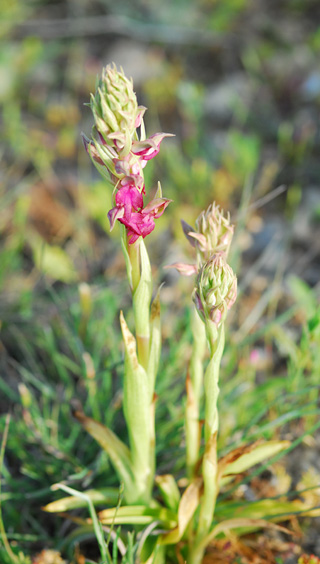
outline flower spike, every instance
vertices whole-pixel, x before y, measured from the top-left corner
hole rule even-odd
[[[133,90],[132,80],[127,79],[122,69],[118,71],[115,65],[109,65],[103,71],[95,95],[91,95],[90,105],[94,118],[93,139],[89,139],[82,133],[82,137],[85,149],[100,172],[109,175],[111,182],[115,187],[114,206],[108,213],[111,231],[117,220],[126,227],[128,244],[132,244],[140,237],[146,237],[155,227],[155,220],[162,215],[170,200],[162,197],[161,187],[154,199],[144,206],[145,185],[143,169],[151,159],[159,153],[161,143],[165,137],[172,135],[164,133],[155,133],[146,139],[143,117],[146,110],[145,106],[138,106],[136,95]],[[140,138],[136,129],[140,127]]]

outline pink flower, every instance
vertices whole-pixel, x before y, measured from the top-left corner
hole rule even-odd
[[[115,207],[108,212],[108,216],[110,224],[110,229],[112,230],[117,219],[123,219],[128,222],[130,222],[132,214],[136,211],[140,210],[143,206],[143,199],[142,195],[133,184],[126,184],[117,191],[115,198]]]
[[[164,266],[166,269],[173,268],[174,268],[181,274],[186,276],[190,276],[197,273],[198,272],[198,268],[195,264],[179,263],[172,263],[174,264]]]
[[[160,145],[162,141],[165,137],[170,137],[174,135],[163,133],[155,133],[148,138],[144,141],[133,141],[132,144],[131,150],[133,154],[139,157],[141,164],[142,168],[144,168],[149,160],[150,160],[158,154],[160,150]]]
[[[141,236],[144,238],[153,231],[155,224],[154,219],[160,217],[164,212],[171,200],[164,198],[154,198],[145,208],[140,211],[132,213],[129,221],[124,217],[118,220],[125,225],[127,229],[128,243],[132,244]]]
[[[120,189],[117,193],[115,199],[116,206],[109,211],[108,215],[111,231],[117,219],[126,227],[129,244],[133,244],[141,235],[144,238],[153,231],[155,224],[155,219],[161,216],[171,200],[164,198],[155,198],[143,209],[143,198],[140,192],[133,185],[129,185]]]
[[[141,194],[134,185],[128,185],[119,189],[115,197],[115,202],[117,207],[124,207],[124,217],[130,219],[132,211],[132,209],[136,211],[141,209],[143,206],[143,198]]]
[[[129,221],[124,217],[119,219],[120,222],[126,226],[127,231],[128,243],[132,244],[141,236],[144,238],[153,231],[155,225],[154,218],[149,214],[143,214],[141,211],[132,213]]]

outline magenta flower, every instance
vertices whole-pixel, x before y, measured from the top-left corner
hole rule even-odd
[[[119,218],[119,221],[127,228],[127,233],[128,243],[131,244],[135,243],[137,239],[141,236],[144,238],[152,232],[155,226],[154,218],[149,214],[144,214],[141,212],[134,212],[131,216],[129,221],[124,218]]]
[[[141,210],[143,206],[143,198],[141,193],[137,189],[134,184],[126,184],[119,189],[116,194],[115,199],[115,207],[108,212],[108,216],[110,224],[110,229],[112,230],[117,219],[123,219],[130,222],[132,214],[135,211]]]
[[[159,153],[161,141],[172,134],[156,133],[146,139],[145,129],[143,119],[146,108],[138,105],[131,81],[126,78],[121,69],[120,73],[115,66],[107,66],[104,70],[95,95],[91,95],[91,100],[90,104],[95,121],[92,140],[82,134],[85,149],[102,175],[107,171],[114,188],[114,206],[108,213],[111,231],[117,220],[126,227],[128,244],[132,244],[140,237],[145,237],[155,228],[155,219],[162,215],[170,200],[162,198],[160,185],[156,197],[148,204],[144,206],[145,185],[143,169],[149,161]]]
[[[138,156],[141,163],[142,168],[146,167],[147,162],[153,158],[159,153],[160,149],[160,145],[162,141],[165,137],[170,137],[174,135],[163,133],[155,133],[147,139],[143,141],[133,141],[131,150],[134,155]]]
[[[111,231],[117,219],[126,227],[127,231],[128,243],[132,244],[141,236],[144,238],[153,231],[155,224],[155,219],[161,216],[171,200],[164,198],[155,198],[143,209],[143,199],[142,194],[138,191],[134,185],[128,185],[118,190],[115,197],[115,207],[110,210],[108,215]]]
[[[159,218],[163,213],[171,200],[164,198],[156,198],[149,203],[145,208],[140,211],[132,213],[129,222],[125,217],[119,218],[119,221],[126,226],[127,230],[128,243],[132,244],[141,236],[144,238],[152,232],[155,226],[154,218]]]

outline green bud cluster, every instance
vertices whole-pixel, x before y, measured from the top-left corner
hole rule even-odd
[[[199,314],[203,321],[209,320],[214,323],[218,327],[224,320],[228,311],[235,302],[237,293],[237,279],[231,267],[227,264],[225,253],[219,252],[214,255],[206,262],[202,266],[197,277],[195,289],[193,295],[193,299]]]
[[[131,147],[131,141],[135,134],[136,130],[141,124],[143,115],[146,109],[144,106],[138,106],[136,95],[133,89],[132,79],[129,80],[124,74],[123,70],[118,71],[115,65],[109,65],[103,69],[102,76],[97,86],[95,95],[91,95],[91,101],[90,105],[93,113],[96,131],[102,136],[105,143],[110,146],[115,146],[119,149],[126,147],[128,152]]]
[[[200,263],[202,263],[209,260],[213,253],[224,252],[227,256],[228,254],[234,231],[234,226],[230,222],[230,213],[225,218],[223,211],[213,202],[206,211],[201,212],[196,221],[196,231],[188,234],[196,240],[196,247],[200,257]]]

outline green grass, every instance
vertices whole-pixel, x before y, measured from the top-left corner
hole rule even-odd
[[[121,395],[122,354],[119,331],[115,331],[120,299],[111,289],[96,286],[92,292],[92,313],[88,321],[84,342],[79,336],[81,310],[76,286],[59,296],[51,289],[46,299],[54,305],[53,317],[44,323],[3,325],[4,342],[14,339],[17,359],[11,362],[19,387],[12,387],[1,376],[0,385],[4,395],[14,404],[3,469],[2,498],[3,518],[10,542],[17,543],[27,554],[35,545],[61,546],[60,529],[61,523],[58,517],[40,514],[42,505],[60,496],[51,492],[50,486],[59,480],[80,491],[93,487],[118,486],[106,456],[73,419],[70,404],[74,398],[81,402],[85,413],[110,426],[126,441],[121,412]],[[231,340],[226,350],[221,382],[220,413],[221,420],[220,449],[221,454],[240,444],[263,437],[268,439],[280,434],[284,426],[290,431],[290,421],[304,420],[305,433],[293,443],[296,447],[310,431],[319,415],[317,404],[318,386],[316,382],[319,334],[319,314],[312,316],[304,326],[300,343],[292,340],[283,323],[284,315],[276,317],[264,328],[266,340],[279,339],[279,330],[287,338],[287,366],[257,386],[255,373],[248,358],[249,350],[246,338],[235,345]],[[184,454],[183,439],[184,381],[186,374],[186,359],[190,353],[191,336],[188,327],[189,311],[187,307],[174,327],[175,341],[164,344],[164,356],[160,369],[157,390],[159,397],[157,408],[157,454],[160,473],[172,471],[181,476]],[[95,368],[95,378],[88,378],[83,360],[83,352],[90,354]],[[261,332],[250,334],[250,347],[262,339]],[[299,351],[299,366],[291,357]],[[3,430],[5,422],[4,415],[0,421]]]

